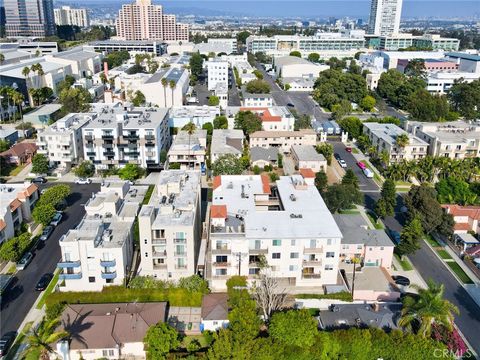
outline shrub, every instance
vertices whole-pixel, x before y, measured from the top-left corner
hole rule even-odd
[[[36,222],[45,226],[47,226],[51,221],[56,212],[55,207],[51,204],[37,204],[34,209],[32,213],[32,216],[35,221]]]
[[[206,294],[210,292],[207,281],[198,275],[193,275],[189,277],[184,277],[179,280],[179,282],[178,287],[192,292],[201,292],[202,294]]]
[[[271,182],[275,182],[275,181],[279,180],[279,176],[278,174],[274,172],[270,172],[269,175],[270,180]]]
[[[352,302],[353,300],[351,293],[346,291],[341,292],[329,294],[299,294],[295,295],[296,298],[305,299],[328,299],[344,301],[348,302]]]
[[[259,175],[261,172],[261,170],[259,166],[256,165],[253,167],[253,171],[255,175]]]

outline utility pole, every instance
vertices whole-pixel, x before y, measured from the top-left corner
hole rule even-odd
[[[238,274],[240,277],[241,273],[241,265],[242,259],[244,256],[248,256],[248,253],[244,253],[238,252],[237,253],[233,253],[233,255],[237,257],[238,265]]]

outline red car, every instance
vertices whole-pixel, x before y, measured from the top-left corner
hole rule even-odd
[[[357,162],[358,167],[363,170],[367,167],[366,166],[363,162]]]
[[[352,148],[351,147],[347,147],[345,148],[346,152],[351,153],[352,152]]]

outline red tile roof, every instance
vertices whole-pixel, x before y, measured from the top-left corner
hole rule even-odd
[[[271,194],[270,184],[270,180],[268,176],[266,175],[261,175],[262,182],[263,188],[263,194]]]
[[[210,212],[211,218],[218,218],[223,219],[227,218],[227,206],[225,205],[212,205],[210,209]]]
[[[38,147],[35,143],[27,142],[22,142],[16,144],[9,149],[1,153],[0,152],[0,156],[4,157],[5,156],[9,156],[20,157],[28,154],[32,155],[36,153],[38,148]]]
[[[27,198],[28,197],[29,197],[38,190],[38,187],[34,184],[30,184],[26,189],[22,191],[17,194],[17,198],[22,200]]]
[[[452,204],[448,204],[446,205],[442,205],[443,208],[447,209],[449,213],[453,216],[467,216],[471,218],[476,220],[480,220],[480,206],[463,206]]]
[[[221,187],[221,177],[219,176],[215,176],[213,179],[213,190],[217,189],[220,185]]]
[[[465,253],[472,256],[477,254],[480,255],[480,245],[478,245],[469,248],[465,250]]]
[[[0,219],[0,230],[1,232],[4,228],[5,230],[6,225],[5,221],[2,219]]]
[[[282,117],[277,115],[272,115],[269,110],[268,108],[261,108],[263,107],[256,108],[252,108],[246,107],[244,108],[240,108],[240,111],[251,111],[257,114],[263,122],[280,122],[282,119]]]
[[[15,199],[10,203],[10,207],[11,211],[15,211],[18,207],[20,207],[22,203],[18,199]]]
[[[454,230],[463,231],[461,230],[466,231],[471,230],[471,228],[470,224],[466,223],[455,223],[454,228]]]
[[[309,168],[303,168],[299,169],[300,174],[305,178],[315,178],[315,174],[313,170]]]

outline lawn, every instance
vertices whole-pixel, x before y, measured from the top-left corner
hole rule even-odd
[[[11,275],[16,273],[16,264],[12,264],[9,269],[8,268],[7,274]]]
[[[39,301],[37,304],[36,309],[42,309],[48,296],[52,293],[58,281],[59,277],[60,270],[58,269],[57,269],[52,280],[49,284],[46,290],[43,292]]]
[[[426,241],[433,247],[441,247],[441,246],[431,235],[427,235],[425,238]]]
[[[367,212],[367,215],[370,220],[374,226],[376,230],[383,230],[384,228],[383,224],[379,221],[377,223],[377,221],[373,215],[371,213]]]
[[[24,327],[18,336],[15,342],[12,346],[10,350],[5,358],[5,360],[13,360],[15,357],[15,355],[19,348],[22,343],[26,337],[26,335],[29,331],[33,324],[33,322],[27,322]]]
[[[15,176],[19,174],[27,165],[28,164],[22,164],[24,165],[19,165],[11,169],[9,173],[9,176]]]
[[[347,209],[343,210],[339,210],[339,213],[342,214],[350,214],[348,215],[359,214],[360,212],[360,211],[356,209]]]
[[[463,270],[456,262],[446,262],[446,263],[457,276],[463,284],[473,284],[473,282],[469,277]]]
[[[147,205],[149,202],[153,192],[154,188],[154,186],[153,185],[149,185],[148,189],[145,195],[144,199],[142,203],[142,205]]]
[[[202,348],[208,346],[208,344],[204,336],[205,335],[188,335],[190,336],[185,336],[183,339],[180,347],[186,348],[189,343],[194,340],[198,340]]]
[[[414,269],[410,263],[406,257],[405,260],[402,260],[401,257],[396,254],[394,254],[395,258],[397,259],[401,266],[404,271],[409,271]]]
[[[437,250],[437,253],[442,259],[447,260],[452,260],[452,258],[446,250],[440,249],[441,250]]]
[[[359,154],[359,150],[356,148],[352,148],[352,153],[355,154]]]

